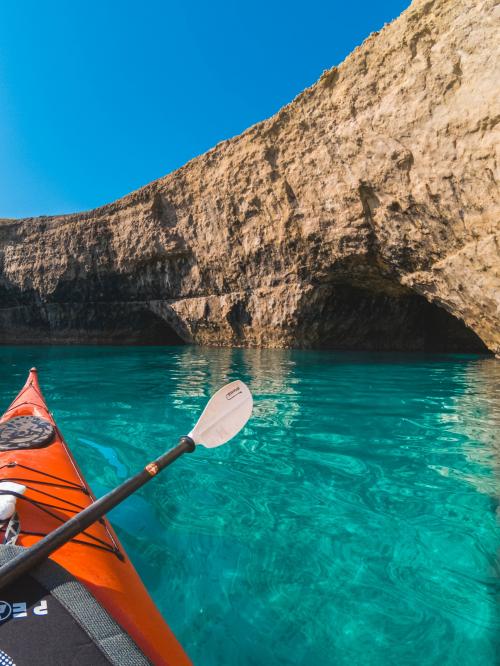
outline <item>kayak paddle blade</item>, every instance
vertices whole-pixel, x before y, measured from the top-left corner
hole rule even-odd
[[[228,384],[215,393],[209,401],[192,431],[189,433],[189,437],[197,444],[201,444],[208,448],[213,448],[225,443],[235,436],[244,426],[252,414],[253,402],[251,393],[247,386],[239,379]]]

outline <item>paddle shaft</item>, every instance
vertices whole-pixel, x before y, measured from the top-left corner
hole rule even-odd
[[[96,501],[43,538],[34,545],[26,549],[6,564],[0,568],[0,589],[10,584],[42,562],[52,553],[78,535],[145,484],[184,453],[194,451],[196,443],[189,437],[182,437],[178,445],[147,465],[144,469],[104,496]]]

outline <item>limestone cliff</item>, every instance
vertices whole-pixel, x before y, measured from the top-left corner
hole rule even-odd
[[[363,43],[340,66],[324,73],[321,79],[273,117],[228,140],[169,175],[112,204],[84,214],[0,221],[0,342],[161,342],[192,341],[203,344],[388,349],[484,349],[500,351],[500,232],[497,182],[498,52],[500,8],[495,0],[415,0],[402,16]]]

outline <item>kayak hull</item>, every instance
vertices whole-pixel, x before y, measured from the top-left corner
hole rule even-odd
[[[104,519],[51,555],[51,559],[61,565],[84,585],[115,620],[132,638],[152,663],[159,666],[173,665],[178,666],[190,665],[190,661],[153,602],[108,521]],[[26,500],[17,500],[17,511],[21,529],[16,545],[28,547],[94,501],[91,491],[48,409],[40,389],[36,370],[32,369],[24,387],[0,420],[0,424],[19,416],[37,416],[51,423],[56,431],[53,441],[43,448],[0,451],[0,481],[10,480],[27,486]]]

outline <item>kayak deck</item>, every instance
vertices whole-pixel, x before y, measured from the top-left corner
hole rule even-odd
[[[108,521],[103,519],[54,553],[50,558],[61,565],[84,585],[115,620],[131,637],[153,664],[183,666],[191,663],[154,604]],[[4,423],[18,416],[36,416],[53,425],[55,431],[52,441],[41,448],[6,450],[0,451],[0,481],[10,481],[22,484],[27,488],[24,498],[17,500],[17,512],[20,523],[20,533],[16,543],[27,548],[94,501],[90,490],[46,405],[38,383],[36,370],[32,369],[25,385],[0,421]]]

